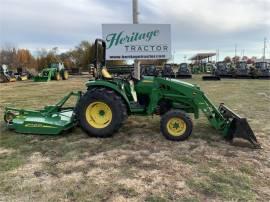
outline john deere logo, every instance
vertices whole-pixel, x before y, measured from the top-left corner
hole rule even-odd
[[[142,41],[150,42],[153,37],[157,37],[159,34],[159,30],[154,30],[152,31],[142,33],[138,32],[133,32],[131,33],[133,34],[129,35],[123,31],[122,31],[118,33],[112,33],[107,35],[106,37],[106,41],[108,45],[107,47],[108,49],[112,47],[113,46],[118,46],[119,44],[121,45],[133,42]]]

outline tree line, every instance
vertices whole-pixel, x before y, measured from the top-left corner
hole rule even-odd
[[[4,64],[8,65],[11,69],[22,68],[29,69],[33,69],[39,72],[41,69],[49,67],[51,63],[56,63],[60,62],[64,63],[64,64],[67,69],[76,68],[80,68],[83,70],[88,70],[90,64],[93,64],[94,60],[94,48],[94,44],[87,41],[83,41],[73,49],[63,53],[58,53],[59,51],[57,47],[55,47],[49,50],[43,49],[37,51],[34,56],[28,49],[19,49],[12,47],[5,47],[0,50],[0,65]],[[125,64],[125,61],[110,61],[108,65],[120,65]],[[100,48],[99,56],[102,57],[102,53]]]
[[[80,44],[73,49],[63,53],[58,53],[59,51],[57,47],[50,49],[51,50],[42,49],[36,52],[35,56],[27,49],[19,49],[12,47],[7,47],[0,49],[0,65],[4,64],[8,65],[11,69],[22,68],[29,69],[33,69],[39,72],[41,69],[49,67],[51,63],[63,62],[67,69],[75,68],[79,68],[82,70],[88,70],[90,64],[93,64],[94,60],[94,43],[86,41],[81,41]],[[224,62],[236,62],[240,60],[244,60],[249,63],[253,63],[257,57],[248,58],[246,55],[241,58],[239,56],[231,57],[228,56],[224,58]],[[151,60],[147,61],[147,60],[142,62],[142,64],[150,64],[161,65],[168,60]],[[126,64],[125,61],[110,61],[106,64],[111,65],[121,65]],[[102,57],[102,53],[100,51],[99,56]]]

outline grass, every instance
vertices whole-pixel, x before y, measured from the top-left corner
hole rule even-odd
[[[201,178],[188,180],[188,186],[192,189],[196,190],[207,196],[212,197],[219,197],[223,199],[229,200],[246,201],[255,201],[255,193],[252,192],[249,178],[247,175],[239,174],[235,174],[233,170],[212,171],[208,168],[207,172],[204,172]]]
[[[237,144],[233,146],[226,142],[218,132],[211,127],[205,117],[201,116],[199,120],[194,120],[194,128],[192,136],[185,142],[173,142],[165,140],[159,132],[159,117],[130,117],[119,131],[111,138],[104,139],[90,138],[78,127],[72,133],[56,136],[20,135],[6,129],[3,120],[0,120],[0,201],[127,201],[248,201],[270,201],[269,177],[270,161],[270,127],[268,123],[270,119],[270,86],[269,81],[261,80],[240,80],[202,81],[198,75],[189,82],[200,84],[201,88],[216,105],[223,102],[242,116],[247,118],[258,139],[262,144],[264,150],[254,150]],[[70,91],[85,90],[86,78],[74,77],[67,81],[53,81],[46,83],[35,83],[30,81],[0,84],[0,117],[3,117],[4,106],[15,106],[21,108],[36,108],[55,103],[64,95]]]

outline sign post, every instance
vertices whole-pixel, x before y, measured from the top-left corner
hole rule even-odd
[[[139,15],[138,8],[138,0],[133,0],[133,24],[137,24],[139,23],[138,20],[138,13]],[[134,77],[139,80],[140,80],[140,64],[139,60],[136,60],[135,58],[134,63]]]

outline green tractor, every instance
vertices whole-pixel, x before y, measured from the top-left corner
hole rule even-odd
[[[69,75],[67,70],[65,70],[64,65],[63,63],[52,63],[49,68],[47,68],[43,69],[39,75],[34,77],[34,81],[37,82],[46,82],[52,80],[57,80],[57,81],[61,79],[66,80],[68,79]]]
[[[208,98],[198,86],[185,82],[174,79],[149,76],[143,76],[139,79],[134,78],[131,74],[125,78],[112,77],[106,69],[105,53],[106,55],[106,42],[100,39],[96,39],[95,44],[95,67],[97,71],[96,79],[86,82],[87,91],[81,95],[80,93],[71,93],[57,104],[52,106],[48,106],[39,111],[24,110],[20,110],[12,108],[6,108],[5,113],[5,119],[9,128],[13,129],[17,132],[29,133],[56,134],[68,130],[78,124],[88,135],[96,137],[108,137],[112,135],[121,127],[123,123],[130,115],[145,116],[159,115],[161,117],[160,124],[160,130],[166,139],[176,141],[181,141],[185,140],[192,134],[193,124],[189,114],[194,114],[195,119],[199,119],[199,110],[207,117],[212,127],[220,131],[226,139],[231,140],[235,137],[243,138],[249,141],[256,147],[260,147],[255,136],[246,119],[236,114],[223,104],[217,108]],[[67,100],[72,95],[78,96],[78,101],[73,109],[67,109],[62,107]],[[98,47],[103,48],[102,61],[98,61],[99,56]]]

